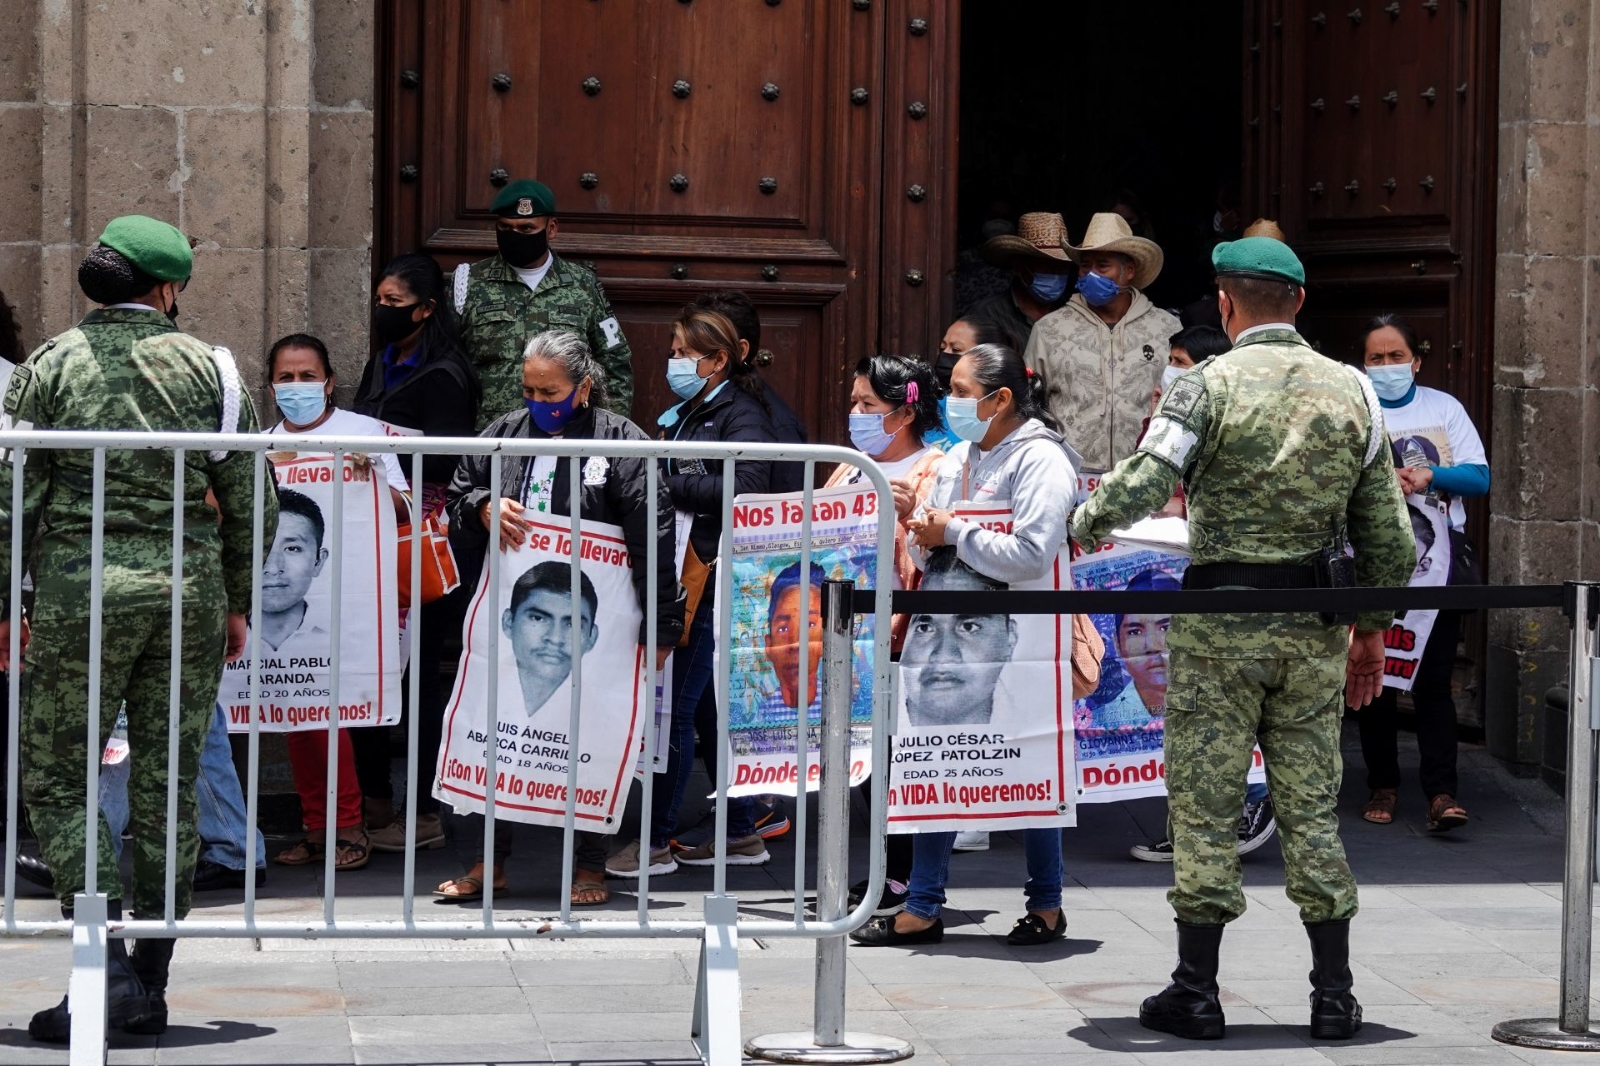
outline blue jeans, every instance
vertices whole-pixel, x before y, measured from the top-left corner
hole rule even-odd
[[[945,892],[949,862],[956,834],[951,832],[913,834],[913,862],[906,911],[927,921],[937,918],[946,899]],[[1023,887],[1028,912],[1048,912],[1061,907],[1064,866],[1060,828],[1039,828],[1021,830],[1028,877]]]
[[[1245,798],[1245,802],[1249,804],[1259,803],[1268,796],[1268,790],[1266,782],[1252,782],[1248,784]]]
[[[197,826],[201,840],[199,860],[241,871],[245,869],[246,805],[233,762],[226,714],[219,704],[202,748],[196,792]],[[108,824],[113,845],[120,859],[123,834],[129,822],[128,785],[130,760],[138,755],[130,752],[128,759],[120,763],[102,767],[99,782],[100,806]],[[266,864],[264,838],[258,833],[256,839],[256,868],[263,868]]]
[[[694,762],[696,709],[713,680],[716,637],[708,582],[708,596],[701,601],[690,626],[688,643],[673,652],[673,706],[667,771],[652,775],[653,801],[650,845],[654,850],[664,847],[678,830],[678,816],[687,791]],[[754,833],[755,806],[752,797],[731,798],[728,803],[728,838],[733,841]],[[719,758],[727,754],[718,751]]]

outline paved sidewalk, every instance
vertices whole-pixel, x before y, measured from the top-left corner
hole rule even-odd
[[[1306,1027],[1308,947],[1296,914],[1284,896],[1282,868],[1275,842],[1245,860],[1250,909],[1224,936],[1222,973],[1230,1037],[1222,1044],[1193,1044],[1147,1032],[1136,1024],[1137,1002],[1164,983],[1175,953],[1170,910],[1163,899],[1171,868],[1128,860],[1127,847],[1160,832],[1165,809],[1159,801],[1082,808],[1079,829],[1066,833],[1068,939],[1037,950],[1009,949],[1002,938],[1021,911],[1022,851],[1017,837],[996,834],[993,850],[952,860],[950,928],[942,945],[916,950],[850,948],[848,997],[851,1028],[912,1039],[922,1066],[1098,1066],[1102,1064],[1484,1064],[1579,1060],[1572,1054],[1522,1052],[1492,1043],[1488,1030],[1502,1019],[1555,1012],[1559,968],[1561,803],[1541,784],[1510,778],[1478,749],[1462,749],[1463,796],[1474,823],[1454,836],[1425,834],[1423,802],[1409,777],[1396,825],[1376,828],[1359,819],[1363,775],[1352,731],[1346,736],[1345,840],[1363,889],[1352,939],[1357,991],[1368,1025],[1352,1043],[1312,1046]],[[163,1039],[114,1036],[111,1063],[210,1064],[674,1063],[695,1057],[687,1039],[696,955],[687,942],[340,942],[296,941],[181,943],[174,971],[174,1026]],[[64,988],[68,953],[64,941],[0,941],[0,1064],[66,1063],[67,1052],[31,1044],[24,1031],[30,1013],[56,1002]],[[771,940],[743,944],[744,1035],[810,1027],[810,944]],[[519,837],[505,914],[552,914],[559,873],[546,850],[554,837],[538,830]],[[379,856],[368,869],[339,877],[340,916],[398,915],[399,856]],[[729,883],[750,911],[780,914],[793,883],[792,846],[774,841],[772,866],[730,870]],[[275,867],[263,896],[262,917],[317,916],[319,872]],[[707,869],[664,878],[652,911],[663,918],[695,913],[712,880]],[[456,870],[444,849],[420,855],[418,885],[429,887]],[[419,919],[458,916],[454,909],[420,901]],[[222,893],[195,915],[238,913]],[[631,911],[636,901],[614,881],[613,911]],[[36,897],[21,904],[29,914],[48,915],[52,904]]]

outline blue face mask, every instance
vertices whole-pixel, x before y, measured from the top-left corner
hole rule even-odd
[[[327,405],[324,382],[291,382],[273,384],[275,403],[285,420],[296,425],[305,426],[312,424],[323,414]]]
[[[666,376],[669,387],[676,395],[685,400],[693,399],[705,385],[705,379],[698,375],[698,360],[689,358],[679,358],[675,357],[668,360]]]
[[[1115,299],[1120,290],[1116,282],[1100,274],[1091,271],[1078,276],[1076,289],[1090,306],[1101,308]]]
[[[1036,274],[1029,285],[1030,292],[1039,299],[1047,303],[1053,303],[1059,300],[1067,290],[1069,276],[1061,274]]]
[[[886,452],[895,440],[895,434],[885,432],[883,424],[885,416],[883,413],[850,413],[849,418],[849,434],[853,445],[867,456],[876,457]]]
[[[574,416],[577,410],[577,390],[575,387],[563,400],[552,402],[543,402],[525,398],[525,404],[535,425],[544,432],[552,435],[559,434]]]
[[[950,396],[946,407],[947,421],[951,432],[963,440],[976,444],[981,443],[988,431],[993,419],[980,419],[977,414],[979,403],[995,394],[991,393],[981,398],[960,397]]]
[[[1380,399],[1392,402],[1404,399],[1413,386],[1414,377],[1412,363],[1367,367],[1366,372],[1374,390]]]

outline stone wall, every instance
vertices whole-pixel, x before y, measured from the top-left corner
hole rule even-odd
[[[1498,203],[1492,456],[1491,580],[1497,583],[1559,582],[1578,576],[1600,579],[1600,395],[1600,132],[1600,3],[1595,0],[1502,0]],[[1559,612],[1498,612],[1490,621],[1487,721],[1491,750],[1503,759],[1538,765],[1544,750],[1544,694],[1565,679],[1569,629]]]
[[[308,330],[326,339],[348,383],[366,358],[372,234],[374,0],[5,0],[0,32],[0,264],[0,289],[19,310],[28,346],[67,327],[87,309],[75,281],[76,263],[110,217],[136,211],[169,220],[199,242],[194,279],[180,301],[184,329],[234,350],[252,382],[259,382],[265,346],[284,333]]]

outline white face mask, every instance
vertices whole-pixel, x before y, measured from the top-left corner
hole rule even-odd
[[[1169,390],[1178,378],[1192,368],[1188,367],[1181,367],[1169,365],[1163,371],[1160,388],[1163,393]]]

